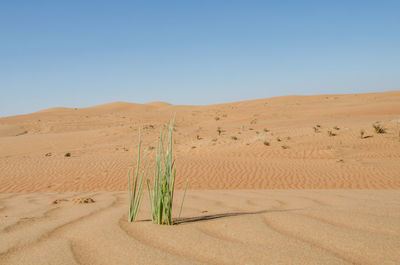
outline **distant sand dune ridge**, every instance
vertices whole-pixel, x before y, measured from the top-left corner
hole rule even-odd
[[[205,106],[177,106],[159,102],[140,104],[117,102],[86,108],[54,108],[25,115],[0,118],[0,192],[92,191],[103,190],[114,191],[127,190],[127,172],[136,160],[138,129],[142,128],[143,153],[153,159],[156,140],[166,121],[176,114],[175,148],[177,171],[177,187],[181,189],[188,178],[192,189],[313,189],[336,188],[375,189],[400,189],[400,91],[381,93],[342,95],[290,96]],[[386,134],[377,134],[371,126],[378,121],[386,130]],[[336,136],[329,136],[328,130],[332,132]],[[361,139],[361,130],[366,131]]]

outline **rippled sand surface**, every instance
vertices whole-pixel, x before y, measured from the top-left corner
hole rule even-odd
[[[56,108],[25,115],[0,118],[0,192],[95,191],[118,191],[127,189],[127,170],[136,162],[138,129],[142,127],[143,155],[154,159],[157,138],[166,121],[175,114],[176,120],[174,152],[177,170],[177,188],[183,188],[188,178],[192,189],[400,189],[400,91],[381,93],[342,95],[288,96],[205,106],[177,106],[164,103],[139,104],[119,102],[80,109]],[[386,130],[385,134],[377,134],[372,126],[377,122]]]
[[[400,264],[400,91],[380,93],[341,95],[288,96],[205,106],[177,106],[160,102],[141,104],[118,102],[85,108],[53,108],[25,115],[0,118],[0,264],[42,265],[47,264],[141,264]],[[127,191],[127,172],[135,165],[138,145],[138,132],[141,127],[143,145],[142,156],[154,160],[157,137],[165,124],[175,113],[174,152],[177,170],[176,187],[182,189],[188,179],[189,187],[182,218],[172,227],[151,224],[146,192],[138,222],[127,223]],[[372,124],[379,124],[386,133],[377,134]],[[181,195],[178,191],[177,205]]]
[[[0,194],[0,264],[400,264],[400,191],[388,190],[237,190],[191,191],[187,195],[182,218],[173,226],[157,226],[149,221],[148,201],[145,200],[137,222],[127,223],[127,192],[109,192]],[[175,197],[180,200],[181,192]]]

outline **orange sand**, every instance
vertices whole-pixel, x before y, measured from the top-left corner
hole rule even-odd
[[[120,102],[80,109],[55,108],[26,115],[0,118],[0,192],[94,191],[105,190],[112,191],[127,190],[127,169],[136,162],[138,128],[143,126],[144,152],[154,158],[154,150],[149,150],[148,146],[155,146],[156,139],[164,123],[176,113],[175,147],[178,188],[182,188],[188,177],[191,189],[309,189],[342,188],[375,189],[400,188],[400,92],[369,94],[301,96],[291,96],[208,106],[175,106],[164,103],[134,104]],[[387,134],[376,134],[371,126],[378,120],[388,129]],[[359,133],[363,128],[366,132],[365,136],[373,136],[362,140]],[[327,130],[332,130],[338,136],[329,137]],[[313,127],[321,125],[320,133],[315,133]],[[217,130],[218,126],[224,131],[219,136]],[[63,157],[68,151],[72,157]],[[264,145],[264,141],[268,141],[270,146]]]
[[[120,102],[80,109],[56,108],[19,116],[0,118],[0,264],[59,264],[321,264],[400,264],[400,91],[383,93],[348,95],[292,96],[208,106],[175,106],[164,103],[134,104]],[[155,141],[164,123],[176,113],[175,149],[177,170],[177,187],[182,188],[188,178],[190,185],[185,202],[182,221],[176,226],[156,226],[149,221],[149,205],[145,194],[138,222],[128,224],[127,171],[136,161],[138,128],[142,126],[143,156],[154,158]],[[386,134],[377,134],[371,126],[377,121],[388,130]],[[174,203],[178,204],[182,194],[179,190]],[[362,139],[360,130],[366,130]],[[328,136],[329,130],[337,136]],[[312,128],[318,126],[317,132]]]

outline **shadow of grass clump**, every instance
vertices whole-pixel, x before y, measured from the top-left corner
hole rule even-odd
[[[206,221],[224,218],[232,217],[236,216],[253,215],[276,212],[287,212],[292,211],[303,210],[299,208],[299,209],[276,210],[268,210],[270,209],[257,211],[241,212],[232,212],[215,214],[211,215],[207,215],[191,217],[182,218],[174,220],[174,224],[179,224],[190,223]]]

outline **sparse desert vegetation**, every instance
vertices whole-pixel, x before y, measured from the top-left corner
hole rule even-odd
[[[0,171],[0,265],[228,265],[232,264],[289,265],[400,265],[400,1],[1,1],[0,6]]]
[[[138,151],[136,167],[135,174],[130,170],[128,173],[128,182],[129,204],[129,212],[128,221],[131,222],[135,221],[140,205],[142,197],[143,191],[143,184],[147,176],[148,170],[148,165],[145,165],[145,168],[140,173],[140,168],[141,146],[141,136],[139,130],[138,143]]]
[[[364,139],[365,134],[365,130],[363,129],[361,130],[360,131],[360,138],[363,139]]]
[[[152,183],[148,178],[147,183],[150,205],[152,221],[156,224],[171,225],[173,224],[173,219],[172,214],[175,189],[175,180],[176,176],[175,161],[173,155],[173,151],[172,147],[173,143],[173,132],[174,120],[171,120],[166,127],[165,131],[161,133],[158,144],[155,165],[155,171]],[[188,182],[186,182],[186,186],[184,191],[178,217],[180,217],[187,188]]]
[[[173,225],[173,219],[172,214],[175,186],[176,172],[172,149],[173,141],[173,128],[174,122],[172,119],[167,125],[165,131],[161,133],[158,141],[153,179],[152,181],[147,178],[150,166],[149,162],[146,162],[144,168],[140,171],[141,144],[140,131],[139,132],[138,154],[135,172],[135,175],[131,175],[131,170],[128,175],[129,207],[129,221],[132,222],[136,219],[140,207],[143,194],[143,185],[146,180],[150,205],[152,222],[156,224],[167,225]],[[187,181],[182,200],[178,218],[180,217],[188,183]]]
[[[372,126],[377,134],[385,134],[387,131],[387,129],[382,126],[384,125],[382,125],[378,122],[377,122],[372,125]]]
[[[334,207],[350,207],[349,213],[359,209],[354,203],[355,197],[370,212],[378,197],[383,202],[371,216],[371,222],[363,215],[362,223],[366,225],[365,238],[382,236],[376,248],[380,251],[381,242],[393,236],[398,223],[384,223],[389,228],[380,234],[381,217],[375,217],[384,208],[389,215],[394,210],[392,202],[399,196],[388,197],[388,191],[393,192],[400,187],[397,174],[400,170],[398,155],[400,146],[399,123],[396,117],[384,114],[369,115],[379,105],[387,109],[394,96],[389,93],[387,102],[376,103],[372,96],[343,96],[336,110],[332,98],[329,109],[320,97],[302,97],[301,107],[314,111],[303,112],[293,109],[292,99],[280,98],[262,108],[256,125],[249,125],[258,103],[247,102],[239,108],[231,108],[230,104],[220,106],[221,120],[216,123],[212,116],[215,106],[172,106],[152,107],[135,104],[118,104],[110,106],[36,113],[8,118],[0,118],[0,190],[6,193],[34,191],[35,195],[11,197],[6,194],[0,195],[0,204],[7,207],[1,209],[0,221],[12,228],[0,234],[6,246],[16,247],[9,254],[0,256],[0,263],[9,264],[8,259],[26,257],[30,253],[50,246],[54,243],[66,252],[70,251],[69,240],[77,240],[78,251],[76,257],[81,258],[79,242],[85,242],[94,254],[102,256],[103,263],[124,264],[125,253],[134,253],[143,245],[150,256],[165,242],[176,251],[185,254],[182,261],[174,252],[168,260],[169,252],[163,249],[168,264],[199,262],[196,241],[190,238],[192,234],[200,235],[200,239],[220,251],[218,244],[238,245],[238,251],[253,251],[254,245],[248,242],[248,236],[257,239],[254,255],[260,255],[258,246],[274,246],[262,220],[281,230],[298,233],[298,225],[312,224],[306,232],[319,227],[335,235],[338,229],[322,222],[332,213],[338,214]],[[162,155],[162,173],[158,183],[164,183],[164,179],[169,179],[169,184],[159,184],[155,192],[154,181],[158,150],[159,128],[166,136]],[[49,224],[58,231],[41,238],[39,243],[30,244],[22,236],[40,227],[45,228]],[[172,128],[174,144],[170,153],[167,147],[169,134],[163,124],[169,113],[177,112],[176,125]],[[164,172],[175,172],[175,168],[177,173],[175,182],[172,209],[170,207],[172,175],[164,178]],[[135,159],[139,143],[141,150],[140,167],[136,178],[136,161],[132,166],[132,155]],[[225,224],[239,232],[246,231],[245,237],[235,234],[235,244],[231,244],[231,230],[224,228]],[[371,126],[378,118],[387,135],[377,133]],[[172,151],[177,160],[171,168],[165,159]],[[190,178],[190,192],[184,196],[186,178]],[[366,260],[355,260],[362,264],[367,263],[376,256],[376,250]],[[324,128],[314,126],[322,133],[315,133],[311,127],[319,121]],[[153,221],[164,225],[179,224],[176,228],[153,225]],[[126,169],[133,166],[128,187]],[[269,258],[254,264],[269,263],[272,252],[266,252]],[[328,130],[341,135],[332,138],[325,134]],[[20,217],[16,217],[14,205],[22,210]],[[327,189],[338,188],[329,199]],[[349,214],[347,224],[354,223],[354,215]],[[16,137],[16,133],[26,130],[30,133]],[[137,136],[140,126],[148,126],[141,130],[140,142]],[[56,251],[54,265],[60,257],[60,252]],[[293,223],[287,223],[288,216],[293,214]],[[271,212],[276,206],[281,207],[283,211]],[[355,257],[365,248],[363,244],[356,252]],[[85,203],[86,198],[92,198],[95,203]],[[311,213],[321,221],[306,217]],[[291,250],[304,249],[302,243]],[[185,208],[180,215],[183,195]],[[50,193],[37,198],[42,191]],[[318,206],[318,201],[331,203]],[[88,239],[102,243],[93,245]],[[360,233],[357,229],[355,236],[358,241]],[[375,239],[368,242],[370,250]],[[148,174],[141,176],[149,165]],[[69,151],[72,158],[63,157]],[[222,264],[232,260],[217,260]],[[110,242],[116,246],[103,247]],[[278,242],[276,248],[286,247]],[[73,258],[64,264],[75,263]],[[98,264],[102,262],[83,262],[81,263]],[[344,189],[358,189],[347,193]],[[192,248],[195,258],[190,259]],[[229,120],[222,118],[227,112]],[[111,256],[120,260],[107,260]],[[154,199],[154,194],[164,194]],[[276,200],[287,204],[275,204]],[[74,204],[73,199],[83,203]],[[333,109],[341,114],[332,114]],[[378,194],[372,189],[381,189]],[[311,238],[315,243],[320,238]],[[371,102],[371,108],[364,102]],[[300,235],[314,235],[300,232]],[[348,244],[349,236],[343,242]],[[310,252],[320,251],[318,247]],[[292,189],[288,194],[284,189]],[[21,252],[19,243],[23,244]]]
[[[332,137],[338,135],[331,130],[329,130],[327,131],[328,135],[328,136]]]

